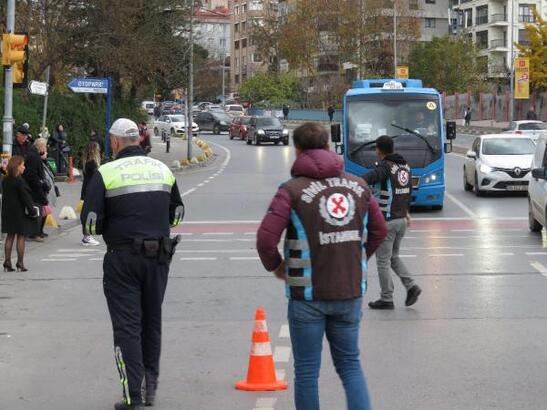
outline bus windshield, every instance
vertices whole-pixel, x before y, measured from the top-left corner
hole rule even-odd
[[[377,160],[374,141],[380,136],[387,135],[393,137],[396,151],[402,154],[412,168],[422,168],[441,157],[442,153],[441,126],[438,97],[431,95],[417,94],[385,93],[372,96],[361,96],[348,98],[346,106],[346,122],[348,142],[347,150],[349,159],[366,168],[371,168]]]

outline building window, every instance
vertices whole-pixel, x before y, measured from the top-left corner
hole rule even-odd
[[[245,69],[246,63],[246,56],[242,56],[242,67],[244,67]]]
[[[241,7],[241,14],[246,14],[247,12],[247,4],[243,4]]]
[[[535,5],[533,4],[520,4],[519,7],[519,22],[528,23],[534,23],[535,21],[534,17],[533,12],[535,9]]]
[[[253,53],[251,56],[251,61],[254,63],[260,63],[261,61],[258,55],[259,54]]]
[[[473,25],[473,9],[467,9],[464,11],[465,15],[465,19],[466,23],[465,27],[472,27]]]
[[[436,0],[425,0],[425,3],[428,4],[435,4],[436,2]]]
[[[476,25],[480,25],[487,24],[488,22],[488,6],[482,6],[476,8]]]
[[[238,40],[234,42],[234,46],[235,50],[238,50],[240,45],[240,44],[239,40]]]
[[[246,39],[242,39],[241,42],[241,46],[242,48],[246,48],[247,46],[247,39],[245,38]]]
[[[236,74],[235,77],[235,83],[238,84],[240,83],[240,78],[239,74]]]
[[[436,28],[436,19],[434,18],[425,18],[425,27],[428,28]]]
[[[247,24],[245,20],[244,22],[241,23],[241,28],[242,32],[245,32],[247,27],[246,28]]]
[[[235,6],[234,10],[234,14],[237,15],[239,15],[239,6]]]
[[[418,0],[409,0],[409,9],[417,10],[419,7]]]
[[[488,48],[488,31],[481,31],[476,33],[476,44],[478,49],[484,49]]]
[[[235,24],[234,27],[234,32],[237,33],[239,32],[239,24]]]
[[[262,11],[264,7],[263,6],[263,1],[261,0],[251,0],[249,4],[249,11]]]
[[[235,68],[238,68],[239,66],[239,59],[236,57],[235,56],[234,63]]]
[[[528,37],[527,33],[525,29],[519,29],[518,38],[518,43],[521,45],[527,46],[530,45],[530,41]]]

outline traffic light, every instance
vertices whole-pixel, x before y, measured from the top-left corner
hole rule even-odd
[[[2,66],[11,66],[12,71],[14,87],[26,87],[27,80],[28,60],[28,36],[25,34],[14,34],[4,33],[2,36]]]

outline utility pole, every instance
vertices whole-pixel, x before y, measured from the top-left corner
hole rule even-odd
[[[44,97],[44,104],[42,122],[42,130],[41,130],[43,137],[44,135],[45,137],[44,132],[46,126],[46,122],[48,103],[49,88],[50,74],[50,66],[48,65],[46,69],[45,79],[47,85],[47,89],[46,93]]]
[[[510,0],[510,26],[510,60],[509,64],[510,70],[510,87],[509,94],[510,92],[509,107],[509,122],[513,121],[514,115],[514,82],[515,78],[514,67],[514,62],[515,58],[514,53],[514,29],[515,15],[514,0]],[[518,25],[518,19],[517,22]]]
[[[3,126],[3,154],[11,157],[13,140],[13,116],[13,69],[11,65],[4,67],[5,81],[4,109]],[[6,27],[7,33],[14,33],[15,29],[15,0],[7,0]]]
[[[193,135],[192,130],[193,118],[192,113],[194,86],[193,82],[194,60],[194,49],[193,38],[194,22],[195,4],[195,0],[191,0],[189,42],[190,42],[189,59],[189,82],[186,102],[188,107],[187,130],[188,143],[187,148],[187,159],[190,160],[192,159],[192,145]]]
[[[394,65],[394,78],[397,78],[397,15],[396,0],[394,0],[393,7],[393,51],[394,61],[393,59]]]
[[[225,95],[226,97],[225,88],[225,63],[226,55],[225,50],[223,50],[222,59],[222,65],[221,69],[222,73],[222,95],[223,101],[221,102],[225,105],[226,104],[226,100]]]

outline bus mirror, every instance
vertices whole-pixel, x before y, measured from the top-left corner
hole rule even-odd
[[[342,142],[341,139],[341,128],[340,124],[331,124],[331,141],[336,144],[338,144]]]
[[[448,140],[452,140],[456,139],[456,133],[457,135],[456,126],[456,122],[454,121],[447,121],[446,124],[446,139]]]

